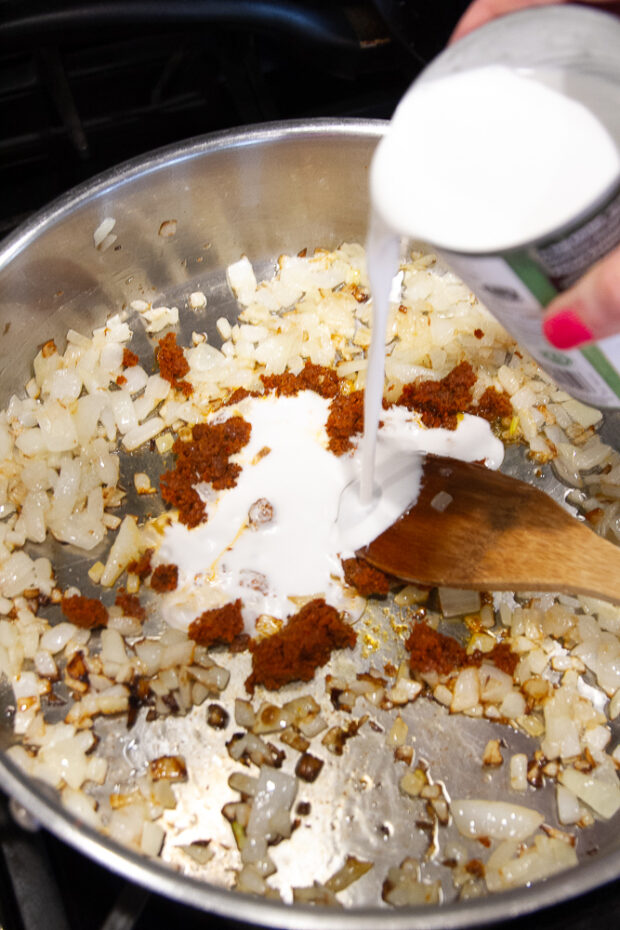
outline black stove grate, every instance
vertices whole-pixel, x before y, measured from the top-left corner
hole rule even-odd
[[[251,4],[235,0],[223,3],[149,3],[133,0],[120,4],[36,4],[28,0],[0,0],[0,191],[0,235],[5,234],[36,209],[84,179],[126,159],[185,138],[238,125],[280,119],[332,116],[387,117],[420,67],[421,55],[412,53],[391,39],[388,28],[368,0],[346,4],[273,2]],[[188,17],[188,6],[203,13],[203,17]],[[232,11],[227,20],[222,8]]]

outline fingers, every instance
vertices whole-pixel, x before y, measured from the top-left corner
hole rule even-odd
[[[447,44],[451,44],[486,23],[496,18],[518,10],[539,6],[558,4],[567,0],[473,0],[457,24]]]
[[[620,246],[604,259],[593,267],[578,283],[555,299],[548,307],[543,322],[543,329],[549,342],[557,348],[567,350],[589,342],[620,333]],[[515,11],[540,6],[557,5],[568,0],[473,0],[457,24],[448,44],[453,43],[491,20]],[[588,4],[620,12],[620,5],[614,0],[583,0]]]
[[[558,5],[571,0],[473,0],[457,24],[448,42],[449,45],[463,37],[477,28],[494,19],[512,12],[537,6]],[[620,4],[615,0],[582,0],[586,4],[608,8],[615,12],[620,12]]]
[[[547,309],[543,323],[543,330],[550,343],[560,349],[571,349],[590,341],[604,338],[620,332],[620,246],[595,265],[571,288],[553,300]]]

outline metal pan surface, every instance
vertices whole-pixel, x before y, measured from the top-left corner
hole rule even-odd
[[[384,129],[381,122],[320,120],[267,125],[205,137],[134,160],[78,188],[34,217],[3,244],[0,254],[1,319],[0,394],[3,404],[28,381],[33,354],[48,338],[63,342],[69,327],[85,333],[140,294],[171,306],[179,296],[200,289],[210,294],[204,327],[214,333],[218,316],[236,317],[237,306],[225,284],[225,267],[245,253],[259,272],[270,269],[279,254],[364,240],[368,213],[367,176],[371,155]],[[392,909],[371,906],[353,886],[342,911],[288,905],[231,892],[215,879],[206,881],[181,872],[173,856],[172,866],[141,856],[80,823],[61,807],[54,791],[26,777],[4,754],[0,754],[0,784],[38,823],[104,865],[162,894],[207,911],[266,926],[296,928],[451,928],[476,926],[521,915],[589,890],[620,876],[620,843],[614,823],[597,824],[590,835],[588,853],[577,868],[527,888],[436,908]],[[423,845],[410,824],[398,820],[393,796],[398,793],[396,778],[382,768],[372,733],[352,742],[346,769],[328,766],[327,777],[308,789],[317,829],[310,844],[299,839],[288,860],[282,855],[278,871],[293,875],[301,860],[306,882],[311,879],[314,864],[341,862],[348,847],[384,862],[422,853]],[[417,738],[417,749],[449,787],[476,792],[478,783],[463,784],[466,761],[479,755],[493,729],[489,723],[443,714],[433,703],[419,701],[402,712]],[[193,720],[186,718],[149,732],[139,727],[129,735],[111,730],[105,734],[120,770],[135,767],[170,741],[183,745],[197,770],[210,768],[214,747],[201,741]],[[109,215],[116,219],[117,245],[101,253],[93,248],[93,231]],[[86,584],[84,556],[63,548],[63,581]],[[10,721],[11,690],[5,685],[1,692],[0,748],[5,751],[13,740]],[[514,751],[523,750],[527,738],[503,726],[502,735]],[[241,659],[231,665],[231,689],[239,687],[247,671]],[[531,476],[531,465],[515,454],[508,465],[520,477]],[[549,472],[542,485],[561,499],[565,491]],[[160,236],[161,223],[176,220],[176,234],[171,240]],[[541,792],[540,809],[551,811],[552,794]],[[216,774],[224,789],[231,770],[222,765]],[[189,337],[196,322],[181,322],[181,338]],[[381,647],[386,662],[393,654],[395,643],[387,641]],[[616,427],[611,416],[604,429],[612,442]],[[380,883],[378,877],[371,893],[379,901]],[[145,452],[144,470],[155,465]],[[330,808],[321,808],[326,795]]]

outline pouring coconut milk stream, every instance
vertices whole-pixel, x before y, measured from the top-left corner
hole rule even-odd
[[[367,243],[367,262],[373,300],[372,336],[365,399],[365,419],[359,499],[361,510],[368,509],[378,492],[373,476],[376,440],[384,385],[385,339],[393,275],[397,270],[401,235],[433,245],[472,288],[482,294],[492,310],[549,371],[550,359],[541,348],[540,305],[526,289],[509,262],[515,248],[539,241],[609,201],[610,193],[617,193],[620,164],[617,144],[601,121],[582,103],[561,92],[567,82],[561,71],[514,70],[497,64],[415,83],[400,103],[372,162],[370,184],[372,212]],[[588,401],[611,402],[609,388],[572,353],[568,353],[572,376],[581,375]],[[580,98],[609,101],[610,90],[601,79],[581,76],[578,85]],[[488,298],[495,293],[520,297],[507,307]],[[598,389],[603,398],[589,396]],[[533,259],[521,257],[521,265]],[[582,241],[582,252],[590,244]]]
[[[362,446],[339,458],[328,451],[325,432],[329,401],[305,390],[295,397],[250,397],[212,414],[216,421],[239,412],[251,425],[251,439],[238,458],[242,469],[236,486],[209,498],[209,523],[190,529],[178,523],[167,528],[158,555],[179,567],[179,588],[167,596],[163,614],[173,626],[184,626],[204,610],[241,597],[247,633],[261,614],[284,619],[291,613],[292,597],[322,594],[336,607],[343,606],[340,559],[376,538],[417,498],[422,470],[420,451],[469,460],[485,459],[490,467],[499,468],[504,448],[484,419],[466,414],[456,430],[426,429],[412,412],[400,407],[382,410],[386,325],[402,236],[429,242],[559,382],[590,403],[620,403],[620,374],[615,373],[619,393],[580,352],[548,357],[541,341],[540,310],[558,287],[566,287],[566,273],[577,274],[620,241],[620,162],[616,140],[620,139],[620,22],[584,9],[546,8],[505,17],[456,44],[427,69],[404,98],[376,152],[371,169],[372,218],[368,242],[368,266],[373,295],[373,328],[365,397],[365,431]],[[496,65],[480,68],[479,61],[510,60],[510,50],[547,49],[549,31],[559,22],[571,25],[570,40],[590,64],[594,74],[566,74],[567,50],[561,47],[561,67],[534,70]],[[271,519],[254,527],[247,523],[251,508],[263,499],[269,502]],[[605,365],[614,372],[614,359],[607,353]],[[541,278],[547,284],[543,294],[536,290]],[[570,374],[570,385],[562,381],[562,372]]]

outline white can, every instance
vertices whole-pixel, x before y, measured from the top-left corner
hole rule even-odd
[[[547,342],[541,329],[542,310],[554,296],[571,285],[593,264],[620,243],[620,19],[586,8],[559,6],[519,12],[494,21],[448,48],[423,72],[398,107],[387,134],[377,150],[371,172],[372,207],[389,229],[431,244],[504,325],[564,389],[586,402],[598,406],[620,406],[620,335],[573,351],[559,351]],[[470,103],[478,95],[485,99],[480,105]]]

